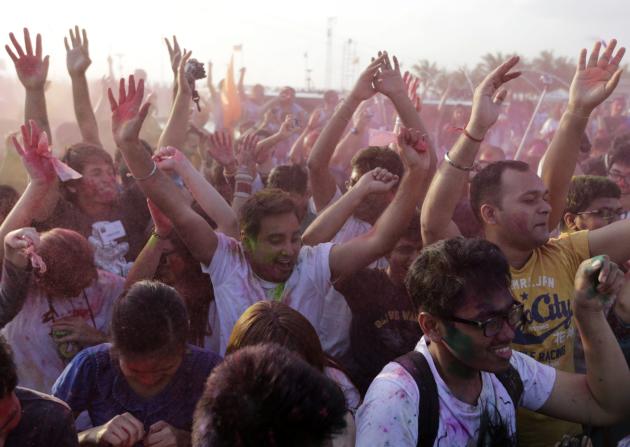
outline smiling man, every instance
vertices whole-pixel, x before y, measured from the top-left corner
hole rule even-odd
[[[9,348],[4,339],[0,337],[0,447],[35,447],[39,446],[66,447],[78,446],[78,440],[74,425],[74,420],[67,405],[54,397],[16,386],[17,380],[17,372]]]
[[[409,270],[406,282],[411,297],[420,313],[418,319],[424,334],[414,351],[388,364],[372,383],[357,414],[357,446],[395,446],[400,447],[454,445],[517,446],[516,410],[519,406],[558,418],[592,424],[609,424],[622,417],[630,407],[630,371],[603,312],[605,302],[619,290],[623,282],[622,272],[604,256],[583,261],[575,278],[574,316],[584,344],[588,371],[586,376],[557,370],[511,348],[516,329],[523,321],[523,305],[516,301],[510,291],[511,279],[508,261],[497,246],[485,240],[456,238],[437,243],[424,249]]]

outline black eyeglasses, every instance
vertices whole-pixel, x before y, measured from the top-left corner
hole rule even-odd
[[[580,215],[591,215],[602,219],[607,221],[611,221],[616,219],[619,220],[625,219],[627,215],[626,211],[622,209],[600,208],[601,209],[579,212],[575,214]]]
[[[476,326],[481,329],[486,337],[492,337],[498,334],[502,330],[504,321],[506,321],[513,328],[517,328],[523,324],[524,314],[524,309],[523,304],[518,303],[514,303],[508,312],[502,315],[498,315],[490,318],[484,321],[469,320],[456,317],[453,316],[444,318],[445,320]]]

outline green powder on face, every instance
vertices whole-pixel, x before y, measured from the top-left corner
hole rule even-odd
[[[473,358],[474,354],[473,344],[471,338],[453,326],[447,326],[447,331],[445,339],[448,344],[461,358],[465,360],[469,360]]]

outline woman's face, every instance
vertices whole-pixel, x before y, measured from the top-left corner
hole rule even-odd
[[[131,388],[139,395],[146,398],[155,396],[165,389],[175,375],[183,359],[184,348],[175,353],[161,353],[130,356],[120,354],[119,359],[119,365],[120,369]]]

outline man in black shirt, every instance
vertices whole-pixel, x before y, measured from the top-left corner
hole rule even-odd
[[[363,396],[370,383],[388,362],[413,349],[422,333],[417,320],[417,315],[404,284],[406,273],[422,247],[420,237],[419,218],[415,217],[409,225],[404,236],[399,240],[393,250],[387,257],[388,265],[386,269],[374,269],[366,268],[335,284],[335,288],[343,295],[352,313],[352,320],[350,333],[351,347],[349,358],[345,362],[349,373]]]

